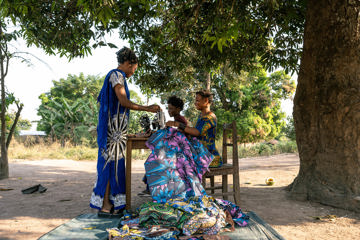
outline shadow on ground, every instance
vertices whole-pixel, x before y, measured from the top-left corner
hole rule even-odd
[[[22,163],[14,163],[10,164],[10,177],[0,181],[0,188],[5,189],[14,189],[7,191],[0,191],[0,203],[2,210],[0,213],[0,219],[11,219],[23,217],[28,217],[45,219],[64,218],[73,218],[80,214],[93,211],[89,206],[89,201],[96,176],[95,169],[97,163],[91,163],[94,167],[93,171],[83,170],[70,170],[72,165],[65,169],[63,167],[35,165],[33,161],[32,164],[26,164]],[[133,173],[132,176],[133,187],[132,192],[134,207],[139,206],[143,198],[138,197],[137,193],[145,189],[145,185],[141,181],[144,173]],[[48,189],[43,193],[23,194],[21,190],[38,184],[40,184]],[[81,165],[81,162],[69,161],[69,164],[78,163]]]
[[[5,189],[9,188],[14,189],[9,191],[0,191],[0,222],[2,226],[0,230],[1,239],[18,239],[9,237],[15,231],[17,236],[26,236],[29,240],[28,236],[34,236],[38,237],[64,222],[84,213],[95,212],[89,208],[89,201],[96,176],[96,161],[47,160],[45,161],[23,161],[10,163],[10,179],[0,180],[0,188]],[[317,220],[316,217],[323,217],[329,215],[336,215],[338,219],[343,218],[350,219],[351,223],[360,224],[360,214],[311,202],[302,202],[289,199],[284,188],[294,180],[298,170],[298,159],[295,155],[290,161],[281,162],[281,156],[268,161],[262,158],[240,161],[241,197],[240,207],[245,211],[252,211],[272,226],[297,226],[301,224],[316,223],[327,220]],[[132,172],[132,209],[138,207],[143,203],[152,199],[145,197],[136,195],[145,189],[145,185],[141,181],[144,174],[143,161],[134,161]],[[22,194],[21,190],[37,184],[41,184],[48,189],[45,193]],[[274,186],[265,185],[264,180],[269,176],[273,177],[277,180]],[[33,224],[41,224],[44,229],[38,230]]]

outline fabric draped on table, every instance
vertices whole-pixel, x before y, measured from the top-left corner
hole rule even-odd
[[[110,200],[114,206],[114,209],[120,209],[125,207],[125,165],[124,154],[126,146],[126,135],[129,118],[129,111],[126,107],[121,106],[113,89],[109,80],[111,74],[115,73],[116,76],[123,77],[126,94],[127,98],[130,99],[130,93],[126,81],[126,76],[124,72],[118,69],[114,69],[109,72],[105,78],[103,86],[98,97],[98,102],[100,102],[99,119],[97,130],[98,155],[97,170],[97,177],[91,197],[90,202],[90,206],[93,208],[101,209],[105,193],[106,188],[108,181],[110,184]]]
[[[177,198],[185,198],[204,195],[205,191],[201,183],[203,174],[207,171],[209,165],[213,158],[210,153],[197,138],[188,138],[182,133],[176,129],[167,127],[152,134],[146,144],[151,151],[151,153],[145,163],[145,168],[147,180],[152,198],[159,203],[165,203],[168,199]]]

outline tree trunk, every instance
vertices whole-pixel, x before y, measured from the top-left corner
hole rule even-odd
[[[9,174],[8,163],[8,157],[6,145],[6,137],[5,132],[6,134],[5,117],[6,110],[5,93],[5,76],[7,75],[8,69],[9,57],[7,53],[7,45],[6,40],[4,40],[2,27],[0,26],[0,62],[0,73],[1,95],[1,102],[0,123],[1,127],[0,134],[0,151],[1,149],[0,158],[0,179],[8,178]]]
[[[8,159],[7,149],[3,149],[1,150],[0,161],[0,180],[3,179],[5,179],[9,177]]]
[[[300,159],[300,169],[297,177],[289,187],[291,197],[302,200],[310,200],[337,207],[353,210],[360,211],[360,3],[356,1],[335,0],[331,1],[319,0],[309,0],[305,27],[303,55],[301,61],[298,84],[294,101],[294,120]]]
[[[4,82],[5,78],[4,63],[4,57],[2,53],[2,51],[0,51],[1,76],[1,108],[0,117],[1,121],[0,146],[1,151],[0,166],[0,179],[8,178],[9,174],[8,163],[8,157],[6,145],[6,128],[5,115],[6,111],[5,92],[5,86]]]
[[[6,133],[5,115],[6,109],[5,104],[5,88],[3,74],[3,69],[1,69],[1,108],[0,117],[1,121],[0,146],[1,152],[0,157],[1,155],[0,162],[0,179],[8,178],[9,174],[8,163],[8,158],[6,144],[6,137],[5,133]],[[2,57],[0,53],[0,58]]]
[[[207,72],[206,75],[206,90],[210,91],[211,85],[211,79],[210,72]]]
[[[0,146],[1,151],[0,156],[0,180],[3,179],[8,178],[9,174],[8,163],[8,156],[6,144],[6,130],[5,115],[6,111],[5,102],[5,96],[4,79],[5,78],[1,77],[1,111],[0,115],[1,121]]]

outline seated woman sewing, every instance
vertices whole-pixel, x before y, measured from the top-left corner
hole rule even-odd
[[[168,121],[166,124],[167,128],[155,132],[148,140],[147,145],[152,151],[145,163],[145,167],[147,180],[153,200],[163,203],[172,198],[182,198],[186,199],[195,196],[200,196],[206,194],[204,189],[201,184],[203,174],[206,172],[209,166],[214,167],[220,166],[222,162],[220,156],[215,147],[216,122],[216,118],[215,114],[211,112],[210,107],[212,100],[212,94],[207,91],[197,91],[195,106],[201,112],[195,128],[186,126],[178,121]],[[185,134],[190,135],[187,139]]]

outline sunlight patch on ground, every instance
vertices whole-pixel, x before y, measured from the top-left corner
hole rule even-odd
[[[78,162],[80,161],[68,160],[37,160],[35,161],[27,161],[22,163],[22,164],[36,166],[55,166],[60,170],[68,170],[75,171],[73,170],[79,171],[92,173],[96,171],[96,166],[97,162],[95,161],[81,161],[81,163]],[[84,165],[88,166],[84,169]],[[57,171],[52,173],[57,174]],[[89,168],[90,166],[90,170],[86,170]],[[94,170],[92,172],[91,168],[92,169]],[[61,167],[59,165],[60,163]]]

